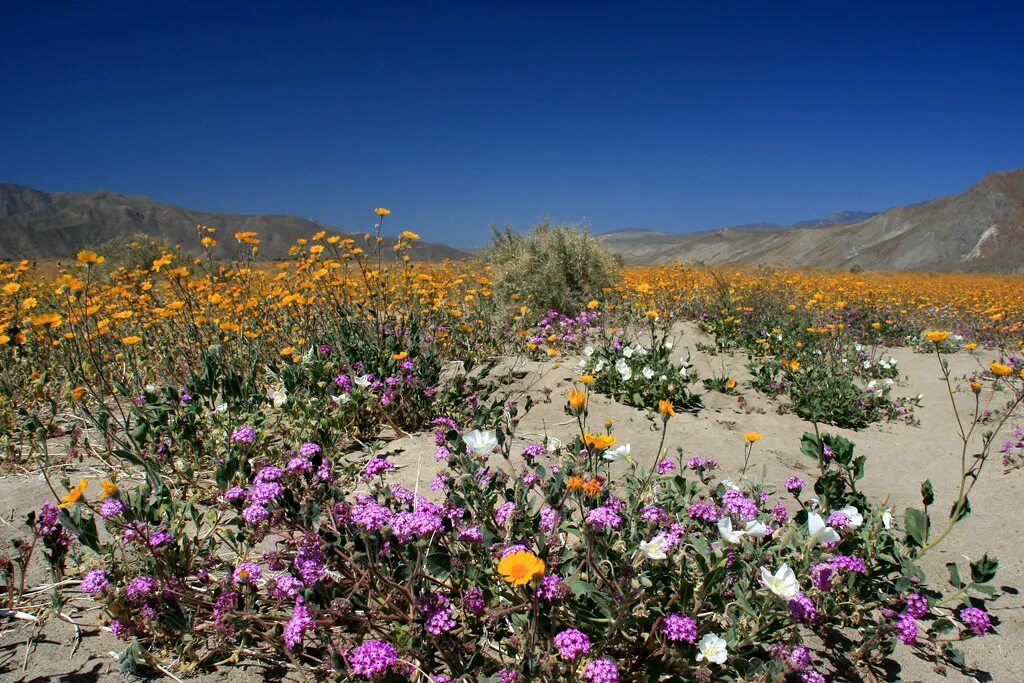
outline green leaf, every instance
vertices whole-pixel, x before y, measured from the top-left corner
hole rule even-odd
[[[821,442],[817,436],[809,432],[805,432],[801,439],[801,451],[810,458],[817,460],[821,457],[823,451]]]
[[[925,545],[928,539],[928,518],[923,511],[916,508],[907,508],[905,512],[905,522],[908,541],[912,540],[915,545],[922,547]]]
[[[996,577],[999,564],[998,560],[985,554],[982,559],[970,564],[972,579],[974,583],[987,583]]]
[[[950,511],[950,519],[956,522],[958,522],[969,516],[972,510],[970,504],[969,499],[965,498],[963,506],[958,513],[957,510],[957,504],[954,503]]]
[[[962,582],[959,573],[958,566],[955,562],[946,563],[946,567],[949,572],[951,585],[955,588],[962,588]]]

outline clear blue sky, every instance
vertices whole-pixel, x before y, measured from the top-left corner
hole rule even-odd
[[[629,3],[487,2],[165,2],[136,0],[123,3],[5,3],[0,29],[0,133],[0,180],[51,190],[112,189],[197,209],[301,214],[343,228],[365,228],[376,205],[393,208],[393,227],[418,229],[426,238],[469,247],[484,242],[490,222],[524,228],[542,218],[588,222],[595,231],[641,226],[679,232],[757,221],[786,223],[846,209],[879,210],[961,191],[989,172],[1024,166],[1024,3],[914,2]]]

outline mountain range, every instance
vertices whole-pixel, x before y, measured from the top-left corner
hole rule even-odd
[[[714,264],[743,263],[798,267],[849,268],[892,270],[916,270],[1024,272],[1024,169],[990,174],[963,193],[875,214],[844,212],[822,219],[802,222],[783,228],[769,224],[729,227],[697,233],[674,234],[644,229],[631,229],[609,232],[600,236],[609,249],[631,263],[701,262]]]
[[[598,235],[609,249],[630,263],[702,262],[711,264],[744,263],[797,267],[851,268],[890,270],[915,270],[1024,272],[1024,169],[990,174],[963,193],[878,213],[845,211],[784,226],[760,222],[680,235],[644,228],[628,228]],[[0,258],[70,257],[79,249],[99,246],[115,238],[142,233],[195,254],[201,250],[195,228],[198,224],[218,227],[218,256],[233,255],[235,231],[254,231],[261,237],[261,254],[272,259],[284,256],[296,240],[326,229],[331,233],[349,234],[296,215],[250,215],[193,211],[135,195],[125,195],[103,190],[89,193],[45,192],[14,184],[0,184]],[[468,251],[439,243],[417,242],[415,255],[422,260],[460,259],[471,255]]]
[[[251,215],[194,211],[158,202],[143,196],[120,194],[104,190],[89,193],[45,192],[14,184],[0,184],[0,258],[56,258],[73,256],[79,249],[98,247],[115,238],[142,233],[171,245],[180,245],[187,253],[198,253],[202,250],[196,230],[197,224],[217,227],[217,256],[229,256],[237,252],[233,234],[242,231],[255,231],[261,240],[260,253],[267,258],[282,258],[298,238],[309,238],[318,231],[326,229],[333,234],[349,235],[304,217],[285,215]],[[465,258],[468,252],[442,244],[421,241],[416,243],[415,254],[419,260],[437,260]],[[387,248],[384,253],[390,255],[394,252]]]

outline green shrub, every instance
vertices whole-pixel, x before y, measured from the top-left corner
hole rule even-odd
[[[590,300],[601,298],[602,289],[614,286],[621,262],[608,252],[597,239],[581,228],[571,225],[552,225],[545,221],[526,234],[516,234],[506,227],[504,231],[492,226],[493,242],[482,254],[484,261],[493,268],[497,291],[504,299],[527,303],[544,311],[555,310],[565,313],[573,313],[582,309]]]

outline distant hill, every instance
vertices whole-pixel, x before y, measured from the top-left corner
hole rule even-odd
[[[635,263],[670,263],[676,261],[715,263],[743,263],[840,268],[858,266],[866,269],[1024,272],[1024,169],[991,174],[961,194],[894,209],[856,220],[862,214],[847,211],[814,221],[806,221],[787,228],[767,229],[761,224],[751,227],[733,227],[682,236],[652,231],[616,231],[602,236],[610,250]],[[851,220],[857,221],[850,223],[831,222]]]
[[[161,203],[142,196],[120,194],[103,190],[89,193],[45,192],[13,184],[0,184],[0,258],[30,258],[69,257],[82,248],[95,247],[118,237],[142,233],[174,245],[181,245],[186,252],[199,253],[201,249],[195,229],[199,224],[217,227],[218,254],[224,256],[236,253],[235,231],[255,231],[261,239],[261,255],[270,258],[282,258],[299,237],[308,238],[320,230],[327,229],[330,233],[345,234],[303,217],[286,215],[253,215],[201,212]],[[467,252],[442,244],[418,241],[414,254],[421,260],[465,259]]]

